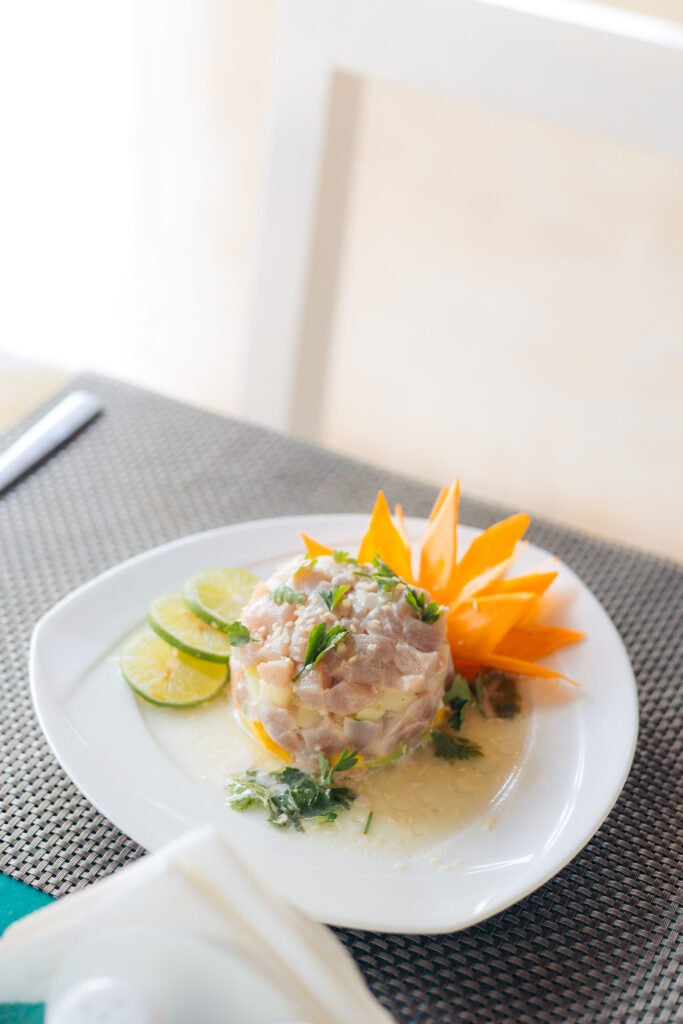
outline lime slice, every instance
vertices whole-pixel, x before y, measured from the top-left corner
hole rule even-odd
[[[234,621],[240,618],[242,610],[250,598],[259,578],[247,570],[231,568],[224,568],[205,571],[192,576],[185,584],[183,594],[185,600],[194,613],[206,623],[222,630],[226,631]]]
[[[176,707],[189,707],[209,700],[222,690],[229,676],[227,666],[200,660],[179,651],[168,644],[155,633],[146,627],[137,632],[126,641],[120,656],[120,666],[124,679],[139,696],[154,704]]]
[[[165,641],[179,650],[196,658],[226,664],[229,660],[231,642],[227,636],[200,619],[191,611],[180,594],[169,594],[155,598],[148,607],[148,622],[152,629]]]

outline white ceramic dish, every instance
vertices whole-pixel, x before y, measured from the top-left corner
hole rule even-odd
[[[197,824],[217,820],[258,871],[305,912],[325,923],[379,931],[434,933],[458,930],[482,920],[523,898],[562,869],[592,837],[615,803],[630,769],[636,743],[638,714],[635,680],[622,641],[603,608],[579,579],[564,566],[554,587],[553,621],[588,633],[587,641],[554,655],[558,667],[583,685],[578,689],[555,683],[531,683],[532,721],[523,768],[497,812],[495,829],[483,828],[481,819],[449,837],[440,847],[410,858],[401,871],[395,870],[395,856],[352,849],[341,850],[311,834],[290,834],[267,827],[260,815],[237,814],[181,771],[154,740],[135,698],[119,677],[115,659],[121,641],[144,617],[148,602],[156,594],[175,589],[192,573],[215,565],[244,566],[263,576],[299,549],[299,528],[332,545],[353,551],[367,523],[366,515],[298,516],[241,524],[187,537],[142,554],[104,573],[60,602],[37,625],[32,640],[30,666],[32,697],[41,726],[58,759],[78,787],[106,817],[144,847],[152,851]],[[516,564],[521,573],[548,557],[548,553],[529,545]],[[457,871],[435,871],[434,852],[443,861],[460,863]],[[425,524],[409,519],[410,536],[417,542]],[[463,546],[479,531],[462,526],[459,531]]]

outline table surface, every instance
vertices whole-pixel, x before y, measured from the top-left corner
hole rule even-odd
[[[367,511],[379,485],[412,514],[425,515],[433,499],[433,489],[245,424],[223,419],[131,387],[96,378],[78,380],[102,397],[106,414],[0,500],[0,545],[4,586],[0,588],[0,630],[8,642],[0,651],[0,686],[5,714],[0,718],[1,808],[6,820],[0,840],[0,869],[43,892],[0,878],[4,923],[45,901],[44,892],[57,897],[110,872],[143,852],[96,812],[54,762],[35,721],[27,689],[26,648],[35,619],[75,586],[131,554],[185,534],[240,520],[304,512]],[[558,553],[592,588],[621,630],[638,678],[641,707],[641,736],[632,774],[617,807],[585,850],[549,884],[494,919],[455,935],[424,937],[338,931],[374,991],[400,1021],[421,1024],[460,1022],[637,1022],[674,1021],[683,1008],[677,973],[680,934],[679,903],[682,762],[681,709],[683,574],[678,566],[539,521],[530,530],[531,540]],[[485,527],[505,511],[464,498],[462,521]]]

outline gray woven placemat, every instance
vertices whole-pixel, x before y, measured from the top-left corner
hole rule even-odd
[[[367,510],[380,484],[412,514],[426,515],[434,495],[430,488],[243,424],[225,420],[122,384],[85,376],[78,383],[102,396],[107,414],[0,500],[0,760],[2,764],[0,870],[58,896],[84,885],[143,853],[92,808],[58,767],[43,738],[30,706],[26,650],[37,617],[74,587],[130,555],[187,533],[237,521],[293,513]],[[558,553],[592,588],[619,628],[637,673],[641,704],[641,737],[634,768],[617,807],[589,846],[555,879],[516,906],[485,923],[452,936],[410,937],[339,931],[377,995],[401,1022],[640,1022],[681,1020],[683,1005],[680,983],[681,737],[683,571],[675,565],[537,521],[531,531],[532,540]],[[463,500],[462,520],[484,527],[502,512],[486,504]]]

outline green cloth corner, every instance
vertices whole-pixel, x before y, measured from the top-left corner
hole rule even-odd
[[[0,875],[0,935],[14,921],[52,902],[51,897],[31,887],[4,875]],[[0,1024],[41,1024],[44,1020],[44,1005],[20,1004],[14,1005],[0,1004]]]

